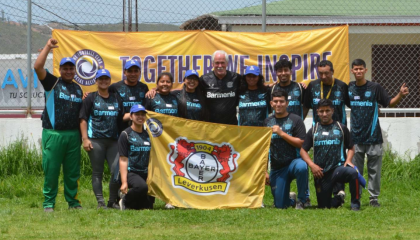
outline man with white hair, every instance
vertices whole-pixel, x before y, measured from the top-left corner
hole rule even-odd
[[[227,70],[227,66],[229,62],[227,53],[222,50],[218,50],[213,53],[212,58],[213,71],[206,74],[200,77],[200,86],[204,92],[210,114],[210,122],[228,124],[237,125],[238,121],[236,115],[236,108],[238,101],[238,93],[240,84],[241,76],[236,73]]]

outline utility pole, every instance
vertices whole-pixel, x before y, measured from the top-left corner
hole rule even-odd
[[[136,11],[135,9],[136,17],[136,32],[138,32],[139,31],[138,26],[138,0],[135,0],[135,5]]]
[[[123,32],[125,32],[125,4],[126,0],[123,0],[123,22],[122,20],[123,26]]]
[[[128,0],[128,31],[131,32],[132,32],[132,0]]]

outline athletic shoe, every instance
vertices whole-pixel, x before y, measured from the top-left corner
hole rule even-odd
[[[291,206],[294,208],[296,207],[297,197],[296,193],[295,192],[291,192],[290,191],[289,196],[291,202]]]
[[[304,206],[305,208],[313,206],[311,204],[311,202],[310,198],[306,198],[306,203],[305,201]]]
[[[108,202],[107,207],[109,209],[118,209],[119,211],[120,208],[118,203],[114,202]]]
[[[263,204],[262,202],[261,208],[265,208],[264,202]]]
[[[175,209],[175,206],[172,205],[168,203],[165,205],[165,209]]]
[[[295,209],[302,210],[304,210],[304,206],[305,207],[303,203],[302,202],[298,200],[296,203],[296,205]]]
[[[105,202],[100,201],[99,203],[98,201],[97,209],[107,209],[107,205],[106,207]]]
[[[74,207],[69,207],[70,210],[82,210],[83,209],[82,206],[79,205]]]
[[[375,207],[380,207],[380,204],[377,199],[371,199],[370,202],[370,206]]]
[[[341,202],[340,206],[344,206],[343,205],[345,202],[345,197],[346,195],[344,191],[340,190],[337,194],[336,196]]]
[[[44,208],[44,212],[54,212],[54,208],[50,207],[46,207],[48,208]]]
[[[124,194],[121,192],[119,192],[120,199],[119,202],[119,208],[121,211],[126,210],[125,201],[125,194]]]
[[[351,210],[354,211],[359,211],[360,209],[360,207],[351,207]]]

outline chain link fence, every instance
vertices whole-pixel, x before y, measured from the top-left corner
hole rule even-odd
[[[1,83],[0,96],[0,109],[27,109],[28,68],[27,67],[28,4],[31,4],[30,14],[31,18],[31,53],[30,57],[32,66],[39,52],[51,36],[51,29],[64,29],[94,31],[177,31],[201,29],[223,31],[258,32],[277,32],[310,30],[341,25],[349,25],[349,38],[350,62],[358,57],[366,61],[368,70],[367,79],[380,83],[393,96],[397,94],[402,84],[406,83],[410,90],[411,94],[400,103],[399,108],[419,108],[420,62],[420,1],[414,0],[292,0],[264,1],[244,0],[228,1],[216,0],[210,1],[176,0],[147,1],[133,0],[76,0],[72,1],[56,0],[12,1],[0,0],[0,79]],[[32,84],[31,103],[33,109],[42,109],[44,105],[43,91],[35,74]],[[46,68],[52,73],[52,55],[46,62]],[[349,73],[353,81],[355,78]]]

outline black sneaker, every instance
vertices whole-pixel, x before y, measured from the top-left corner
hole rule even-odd
[[[373,207],[380,207],[380,204],[377,199],[371,199],[370,202],[370,206]]]
[[[346,196],[345,192],[341,190],[341,191],[338,192],[336,196],[341,202],[340,206],[344,206],[343,205],[345,202],[345,196]]]
[[[119,210],[120,209],[119,204],[120,203],[112,202],[108,202],[107,207],[109,209],[118,209]]]
[[[44,208],[44,212],[54,212],[54,208],[50,207],[46,207],[48,208]]]
[[[78,205],[79,206],[69,207],[70,210],[82,210],[83,209],[82,206]]]
[[[100,201],[99,203],[98,201],[97,209],[107,209],[107,205],[106,207],[105,202]]]

